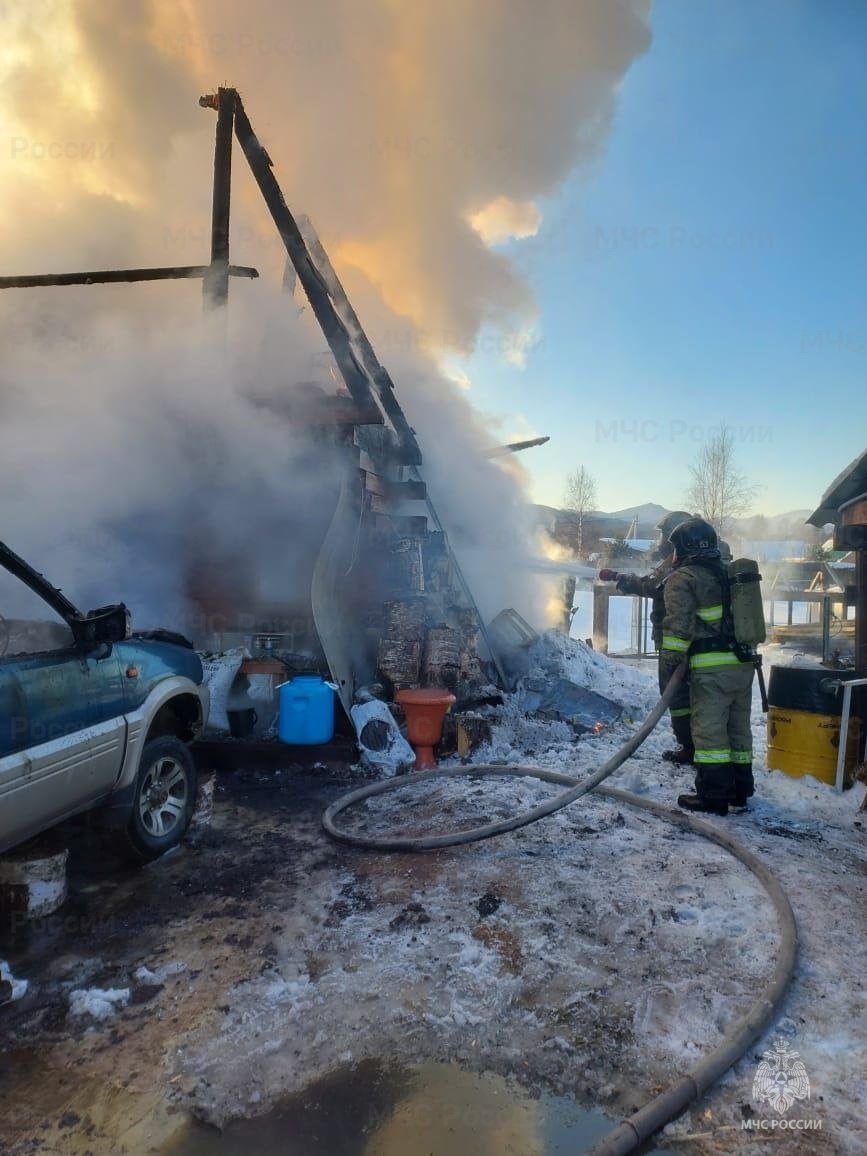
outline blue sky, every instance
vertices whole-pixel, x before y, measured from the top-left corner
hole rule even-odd
[[[735,430],[740,466],[762,489],[754,509],[770,514],[814,506],[831,479],[867,445],[867,72],[867,4],[859,0],[656,0],[652,13],[653,44],[626,77],[605,151],[596,161],[576,171],[554,199],[542,205],[545,220],[537,236],[506,247],[535,292],[540,310],[540,339],[520,370],[504,361],[498,335],[483,332],[474,355],[461,364],[472,380],[471,397],[480,409],[501,419],[503,435],[550,434],[550,444],[523,454],[536,502],[559,504],[567,473],[584,463],[597,480],[600,508],[618,508],[653,500],[672,508],[682,505],[690,464],[705,436],[724,420]]]

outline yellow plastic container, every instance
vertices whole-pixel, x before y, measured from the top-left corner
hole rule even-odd
[[[793,777],[810,775],[823,782],[833,785],[836,781],[836,770],[840,739],[841,717],[770,705],[767,716],[768,738],[767,763],[769,769],[779,770]],[[859,747],[860,725],[857,717],[851,717],[849,723],[844,777],[848,780],[857,761]]]

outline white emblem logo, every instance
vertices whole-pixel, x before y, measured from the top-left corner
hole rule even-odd
[[[759,1103],[767,1102],[774,1111],[781,1115],[788,1111],[796,1100],[810,1100],[810,1082],[804,1065],[797,1052],[787,1048],[784,1040],[778,1039],[772,1049],[763,1053],[764,1059],[759,1063],[753,1085],[753,1099]]]

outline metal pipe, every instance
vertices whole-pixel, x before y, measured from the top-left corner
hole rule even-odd
[[[841,684],[843,688],[843,700],[841,712],[841,721],[835,781],[835,788],[838,793],[842,793],[844,789],[846,755],[847,751],[849,726],[851,711],[852,687],[867,685],[867,678],[849,680],[827,680],[835,681],[838,688]]]

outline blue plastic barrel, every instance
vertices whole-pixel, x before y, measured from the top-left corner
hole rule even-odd
[[[333,687],[317,675],[299,675],[279,687],[278,739],[286,743],[296,745],[314,745],[329,742],[334,733],[335,699]]]

